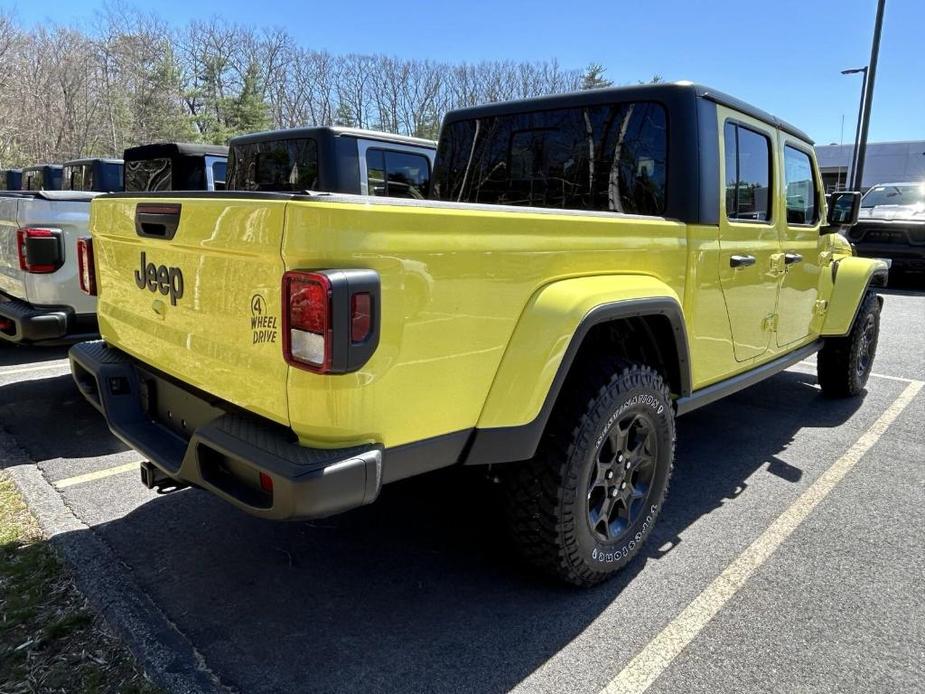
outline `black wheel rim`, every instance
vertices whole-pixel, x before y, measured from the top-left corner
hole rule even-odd
[[[617,421],[601,442],[595,454],[594,465],[588,487],[588,522],[597,539],[604,542],[614,542],[626,534],[646,508],[657,466],[658,442],[655,423],[648,414],[636,412],[627,414]]]
[[[871,365],[873,357],[873,348],[875,333],[875,321],[873,315],[868,315],[865,321],[864,326],[859,339],[859,350],[857,364],[857,374],[862,377],[868,373],[867,372]]]

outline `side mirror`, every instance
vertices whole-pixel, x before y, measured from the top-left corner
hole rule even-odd
[[[828,226],[833,227],[854,226],[857,222],[860,210],[861,196],[861,192],[854,192],[849,191],[833,193],[829,202],[827,221]]]

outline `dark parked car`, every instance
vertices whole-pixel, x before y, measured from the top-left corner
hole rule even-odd
[[[123,163],[122,159],[100,158],[85,158],[65,162],[63,171],[62,190],[93,192],[105,192],[122,191]]]
[[[149,191],[171,191],[224,190],[229,147],[208,144],[158,143],[129,148],[124,151],[124,190],[128,192]]]
[[[869,189],[862,199],[858,223],[847,234],[860,256],[886,258],[892,260],[891,278],[910,271],[925,272],[925,181],[878,184]]]
[[[4,169],[0,171],[0,190],[17,191],[21,189],[22,175],[22,169]]]
[[[29,191],[54,190],[61,190],[62,186],[63,167],[60,165],[40,165],[23,168],[22,173],[21,189]]]
[[[349,128],[317,126],[249,134],[231,139],[227,190],[277,192],[306,190],[423,199],[428,195],[436,145],[433,141],[381,132]]]

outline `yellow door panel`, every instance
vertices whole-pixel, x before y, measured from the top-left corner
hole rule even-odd
[[[778,201],[785,214],[781,214],[781,247],[784,254],[784,272],[781,278],[776,343],[778,347],[784,347],[808,337],[813,330],[813,321],[819,292],[821,267],[826,261],[822,253],[824,245],[820,233],[823,208],[821,197],[822,187],[808,146],[781,132],[779,155],[783,166],[782,184]]]

